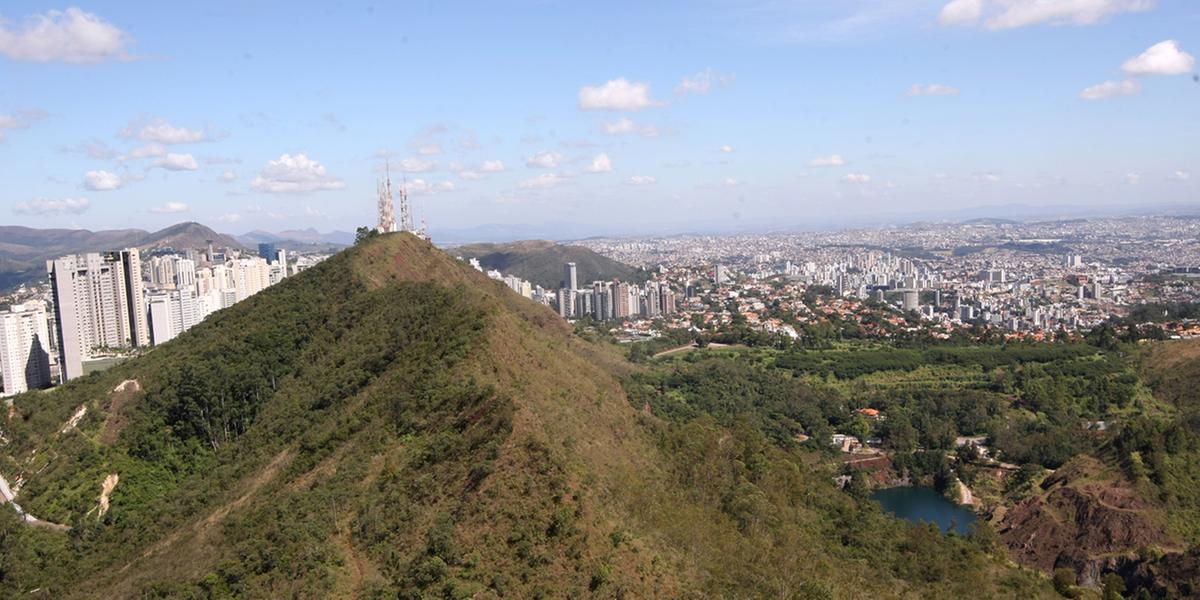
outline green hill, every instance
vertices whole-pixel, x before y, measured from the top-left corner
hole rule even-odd
[[[562,285],[565,263],[575,262],[577,266],[577,280],[581,286],[593,281],[618,279],[631,282],[641,282],[646,280],[646,272],[608,258],[582,246],[562,245],[549,241],[531,240],[499,244],[484,243],[456,247],[448,251],[452,254],[466,258],[476,258],[485,269],[495,269],[507,275],[515,275],[548,289],[557,289]]]
[[[18,395],[3,427],[0,474],[23,483],[17,499],[27,513],[70,530],[24,524],[10,505],[0,506],[0,596],[30,598],[560,598],[678,598],[1041,597],[1050,593],[1044,578],[1007,565],[986,537],[945,537],[932,528],[906,525],[835,487],[832,472],[778,446],[746,421],[726,426],[704,417],[681,423],[659,419],[628,400],[620,380],[635,369],[607,348],[581,341],[558,317],[411,235],[390,233],[343,252],[210,318],[146,355],[50,391]]]

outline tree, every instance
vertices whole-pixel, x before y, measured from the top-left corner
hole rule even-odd
[[[355,245],[358,245],[373,238],[378,236],[379,232],[374,228],[365,226],[361,226],[356,229],[355,240]]]
[[[1103,600],[1123,600],[1125,594],[1127,590],[1125,582],[1118,574],[1110,572],[1103,577]]]

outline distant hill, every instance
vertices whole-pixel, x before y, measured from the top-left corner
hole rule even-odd
[[[986,545],[903,524],[835,487],[835,474],[776,446],[747,422],[725,429],[709,417],[678,425],[652,414],[620,384],[633,367],[609,348],[585,342],[560,318],[410,234],[388,234],[360,244],[215,315],[153,351],[51,391],[17,395],[2,428],[8,442],[0,447],[0,474],[24,481],[16,499],[28,515],[72,529],[26,525],[11,505],[0,506],[0,597],[93,598],[633,598],[1050,597],[1050,585],[978,550]]]
[[[277,233],[266,232],[262,229],[258,229],[236,236],[243,244],[253,245],[265,242],[276,242],[276,244],[315,245],[348,246],[354,244],[354,234],[347,232],[337,232],[321,233],[311,227],[307,229],[287,229]]]
[[[137,247],[144,250],[166,248],[184,249],[205,247],[208,239],[212,239],[217,247],[246,248],[247,247],[230,236],[218,233],[198,223],[185,222],[152,233],[138,229],[104,230],[99,231],[60,229],[39,229],[15,226],[0,226],[0,291],[10,289],[22,283],[45,278],[45,261],[69,254],[113,250],[131,247]]]
[[[485,269],[494,269],[509,275],[515,275],[548,289],[557,289],[562,283],[565,263],[575,262],[577,267],[577,280],[581,286],[593,281],[619,279],[623,281],[640,282],[647,280],[646,272],[603,256],[585,247],[559,244],[541,239],[516,242],[495,244],[487,243],[460,246],[447,250],[452,254],[466,258],[476,258]]]
[[[156,232],[148,234],[135,244],[142,250],[163,249],[169,248],[180,250],[206,248],[210,239],[216,248],[226,248],[245,249],[249,247],[231,236],[218,233],[208,227],[195,222],[187,222],[177,224]]]

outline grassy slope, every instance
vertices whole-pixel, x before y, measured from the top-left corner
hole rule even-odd
[[[30,476],[20,500],[34,515],[75,525],[71,535],[20,526],[7,508],[0,516],[0,589],[13,594],[39,587],[52,597],[315,597],[474,596],[728,597],[768,593],[782,597],[925,596],[969,590],[984,596],[1029,591],[1031,582],[963,546],[961,560],[969,579],[922,564],[922,544],[944,544],[915,530],[899,546],[889,541],[904,529],[875,511],[859,516],[829,482],[829,475],[787,465],[753,466],[772,453],[752,437],[700,425],[677,431],[632,409],[612,371],[629,368],[574,337],[560,319],[410,236],[393,235],[351,250],[214,318],[146,356],[52,392],[19,397],[0,467],[7,476]],[[265,396],[246,432],[213,451],[197,440],[164,433],[155,408],[176,393],[183,364],[206,365],[221,355],[250,356],[255,346],[299,348],[292,355],[282,351],[277,390]],[[290,309],[288,333],[254,339],[254,322]],[[92,514],[102,479],[113,471],[122,475],[104,519]],[[872,558],[872,547],[924,575],[901,580]],[[57,432],[80,402],[91,408],[78,431]],[[125,379],[138,379],[145,392],[113,395],[110,391]],[[842,539],[856,530],[866,539]]]
[[[637,269],[610,259],[582,246],[559,245],[548,241],[522,241],[502,244],[475,244],[453,248],[449,253],[458,256],[478,258],[485,269],[495,269],[507,274],[516,275],[548,289],[557,289],[562,282],[565,262],[577,263],[577,280],[581,287],[597,280],[610,280],[617,278],[623,281],[641,282],[646,278]]]

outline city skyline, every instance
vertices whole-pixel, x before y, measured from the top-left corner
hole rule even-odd
[[[30,227],[146,228],[194,219],[228,232],[306,228],[350,230],[375,223],[374,186],[386,167],[404,184],[434,232],[495,224],[568,223],[616,233],[636,214],[634,228],[659,229],[862,220],[885,214],[925,214],[993,206],[1063,207],[1188,205],[1194,203],[1199,158],[1191,142],[1200,131],[1195,59],[1200,11],[1182,1],[1104,0],[1056,3],[969,1],[861,2],[760,3],[749,9],[713,2],[698,5],[616,6],[604,11],[552,3],[409,8],[299,5],[212,6],[164,20],[152,9],[102,2],[71,8],[17,1],[0,12],[0,76],[9,83],[0,95],[0,159],[6,166],[5,220]]]

